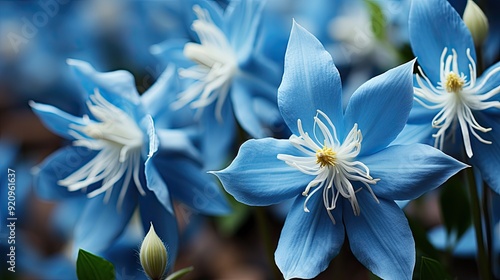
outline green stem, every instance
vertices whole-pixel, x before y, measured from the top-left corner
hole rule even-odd
[[[493,230],[491,222],[492,223],[490,210],[492,205],[491,196],[491,190],[488,185],[484,183],[483,195],[482,200],[483,198],[483,215],[485,224],[486,236],[486,244],[489,246],[486,246],[487,250],[488,262],[489,266],[492,268],[494,264],[493,261],[493,247],[492,230]]]
[[[275,244],[273,243],[271,238],[271,234],[268,229],[269,229],[269,223],[266,214],[265,209],[261,207],[254,207],[254,211],[258,227],[264,247],[270,268],[271,268],[274,278],[275,279],[282,279],[282,275],[275,264],[274,257]]]
[[[491,280],[491,272],[488,255],[485,249],[484,236],[482,224],[481,212],[482,212],[479,198],[472,168],[467,168],[465,174],[467,178],[467,184],[470,192],[471,200],[471,208],[472,218],[475,230],[476,235],[477,251],[477,261],[480,279],[487,280]]]

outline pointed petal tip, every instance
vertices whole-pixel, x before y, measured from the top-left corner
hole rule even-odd
[[[208,174],[214,175],[218,177],[218,173],[221,171],[207,171],[207,175]]]
[[[415,64],[417,60],[417,58],[416,57],[411,60],[399,66],[400,67],[405,67],[409,68],[411,76],[412,74],[413,76],[413,70],[415,66]],[[413,78],[412,79],[413,81]]]
[[[411,63],[412,67],[414,67],[417,60],[417,57],[415,57],[410,61],[408,62]]]
[[[290,34],[294,34],[292,33],[296,32],[296,29],[300,29],[302,31],[306,31],[304,32],[311,33],[294,19],[296,18],[292,18],[292,26]]]
[[[460,161],[459,160],[460,166],[460,170],[458,171],[463,170],[469,168],[473,167],[472,166],[467,164]]]

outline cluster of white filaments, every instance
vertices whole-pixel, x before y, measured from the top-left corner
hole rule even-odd
[[[200,44],[196,43],[187,43],[184,47],[184,55],[197,64],[187,69],[179,69],[179,76],[195,80],[195,82],[185,90],[179,94],[178,100],[172,104],[173,109],[178,109],[190,103],[190,107],[198,109],[199,115],[205,107],[216,101],[215,113],[218,120],[222,120],[222,107],[228,94],[233,76],[238,72],[237,58],[226,36],[213,22],[208,12],[197,5],[192,8],[196,14],[198,19],[193,22],[192,28],[197,34],[200,40]]]
[[[339,141],[336,132],[336,128],[327,115],[318,109],[317,114],[314,118],[314,130],[313,128],[314,139],[310,137],[308,133],[303,131],[301,120],[299,119],[297,123],[300,136],[292,135],[289,139],[292,145],[304,153],[304,156],[295,156],[283,154],[279,154],[277,158],[285,162],[290,166],[295,168],[306,174],[316,176],[313,180],[308,183],[302,195],[307,197],[304,203],[304,211],[309,212],[307,205],[310,198],[316,193],[322,190],[324,207],[325,207],[332,221],[336,223],[330,211],[336,208],[337,201],[340,195],[349,200],[355,215],[360,215],[360,207],[355,194],[362,189],[354,190],[353,182],[359,182],[364,185],[378,204],[378,200],[373,192],[370,185],[376,184],[380,179],[375,179],[370,176],[368,167],[364,164],[356,159],[361,149],[362,135],[356,123],[353,127],[342,144]],[[318,128],[320,133],[319,138],[317,132]]]
[[[469,132],[478,140],[485,144],[491,144],[492,142],[484,139],[479,135],[477,131],[484,133],[489,132],[492,128],[487,128],[480,125],[474,116],[473,112],[493,108],[500,108],[500,102],[489,100],[500,92],[500,85],[485,93],[480,94],[482,88],[494,74],[500,71],[500,67],[490,71],[478,84],[476,78],[476,64],[470,53],[470,49],[467,49],[466,54],[469,61],[469,76],[459,72],[458,65],[458,56],[455,50],[452,48],[452,54],[448,54],[448,49],[444,48],[440,60],[440,81],[435,87],[430,80],[424,75],[422,70],[419,66],[420,75],[415,76],[419,87],[415,87],[415,100],[426,108],[434,110],[441,109],[432,120],[432,127],[439,129],[433,136],[435,139],[435,147],[443,149],[444,143],[448,129],[451,128],[452,132],[449,136],[454,137],[457,126],[457,122],[460,127],[463,138],[464,146],[468,157],[472,157],[473,155]]]
[[[87,194],[89,198],[94,197],[106,191],[104,199],[105,203],[109,200],[114,185],[123,177],[123,181],[119,196],[117,207],[120,208],[132,178],[141,195],[145,195],[139,176],[142,161],[141,155],[144,139],[144,134],[133,119],[126,113],[109,102],[96,90],[87,103],[90,112],[97,121],[90,120],[88,116],[84,115],[85,125],[70,125],[70,134],[75,138],[73,145],[99,151],[95,157],[82,167],[67,177],[59,181],[60,185],[67,187],[69,191],[74,191],[84,189],[93,184],[102,181],[101,186]]]

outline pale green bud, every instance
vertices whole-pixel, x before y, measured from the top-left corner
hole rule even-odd
[[[475,46],[479,46],[483,43],[487,36],[489,27],[487,18],[483,12],[480,8],[474,1],[468,0],[466,7],[464,12],[463,19],[466,25],[469,29],[473,38]]]
[[[145,272],[150,279],[155,280],[159,280],[163,279],[167,265],[168,257],[166,248],[163,242],[158,236],[155,231],[152,222],[150,228],[141,245],[140,252],[140,262]]]

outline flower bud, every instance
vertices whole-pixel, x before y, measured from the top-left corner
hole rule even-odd
[[[155,280],[161,280],[166,270],[168,257],[166,247],[156,233],[152,224],[152,222],[150,228],[141,245],[140,252],[140,262],[145,272],[150,279]]]
[[[488,24],[488,19],[478,5],[472,0],[468,0],[466,7],[464,12],[463,19],[466,25],[469,29],[473,38],[475,46],[479,46],[483,43],[487,36],[489,27]]]

